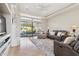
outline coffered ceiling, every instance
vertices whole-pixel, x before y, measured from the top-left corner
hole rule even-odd
[[[12,5],[16,5],[16,6],[15,10],[16,9],[18,13],[22,13],[30,15],[35,16],[43,17],[48,16],[64,8],[71,6],[73,4],[67,3],[17,3]]]

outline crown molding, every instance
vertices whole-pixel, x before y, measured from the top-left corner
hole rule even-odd
[[[74,3],[69,5],[68,6],[56,11],[44,17],[48,18],[47,19],[55,16],[58,15],[62,14],[64,12],[69,10],[74,7],[79,5],[79,4]]]
[[[45,19],[45,17],[39,17],[30,15],[23,13],[19,13],[18,16],[21,17],[25,17],[35,19]]]

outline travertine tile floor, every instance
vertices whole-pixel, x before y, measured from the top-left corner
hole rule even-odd
[[[9,49],[8,56],[45,56],[47,54],[45,52],[39,49],[27,38],[21,38],[20,45],[21,46],[12,47]]]

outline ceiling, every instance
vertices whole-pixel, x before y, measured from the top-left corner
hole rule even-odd
[[[9,14],[9,11],[6,5],[7,4],[1,3],[0,4],[0,13],[5,14],[3,13],[8,14]]]
[[[16,5],[16,6],[15,10],[16,8],[17,12],[23,13],[34,16],[44,17],[50,15],[52,12],[52,14],[59,10],[60,10],[71,5],[70,3],[17,3],[12,5]]]

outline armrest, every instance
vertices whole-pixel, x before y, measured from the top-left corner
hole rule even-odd
[[[62,42],[55,40],[54,41],[54,45],[60,46],[64,47],[63,46],[69,47],[68,48],[72,49],[72,47],[67,44],[65,44],[61,41]]]
[[[79,55],[76,51],[73,50],[71,46],[68,45],[63,43],[64,42],[60,42],[55,40],[54,43],[54,51],[55,55],[62,56],[73,56],[71,55],[75,56]]]

